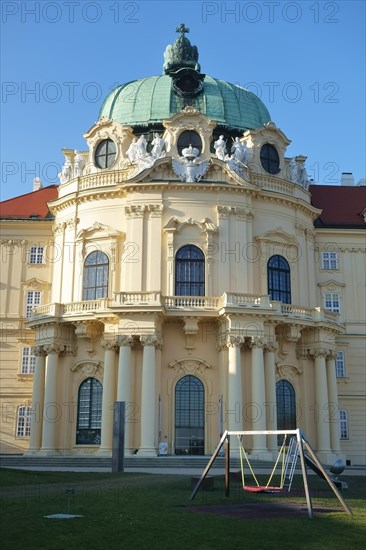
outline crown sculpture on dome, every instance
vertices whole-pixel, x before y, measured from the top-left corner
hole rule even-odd
[[[197,47],[191,45],[190,41],[185,37],[185,33],[189,33],[189,29],[182,23],[176,30],[181,35],[174,41],[173,45],[169,44],[166,48],[164,54],[164,62],[163,69],[166,74],[170,74],[181,68],[190,68],[200,72],[200,66],[198,63],[198,58],[199,56]]]

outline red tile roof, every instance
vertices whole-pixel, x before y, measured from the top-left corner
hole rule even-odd
[[[33,219],[38,220],[42,219],[53,218],[49,211],[47,203],[52,200],[56,199],[58,196],[58,185],[50,185],[50,186],[1,202],[0,203],[0,219]]]
[[[320,216],[314,224],[318,227],[361,227],[365,228],[365,221],[361,214],[366,206],[366,186],[340,186],[318,185],[310,185],[309,190],[311,194],[311,201],[313,206],[323,210]]]

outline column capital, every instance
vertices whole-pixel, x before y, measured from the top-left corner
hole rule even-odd
[[[37,357],[44,357],[48,354],[47,353],[44,348],[44,346],[39,345],[35,345],[37,346],[32,347],[32,354],[36,356]]]
[[[309,355],[313,356],[314,358],[321,357],[326,358],[329,354],[329,349],[323,348],[314,348],[307,350],[309,351]]]
[[[149,334],[145,335],[141,335],[140,337],[140,341],[143,347],[144,346],[152,346],[157,347],[159,344],[159,339],[158,335],[154,334]]]
[[[277,341],[275,340],[267,340],[267,341],[264,346],[264,349],[265,351],[274,353],[275,351],[279,349],[279,345]]]
[[[129,335],[121,335],[117,336],[115,341],[116,341],[117,346],[122,347],[133,347],[134,343],[133,337]]]
[[[117,345],[115,340],[102,340],[101,345],[105,352],[106,351],[116,351],[117,349]]]
[[[244,342],[244,338],[234,334],[228,334],[226,338],[225,343],[226,347],[237,347],[241,346]]]
[[[248,340],[248,344],[250,348],[258,348],[262,349],[266,346],[267,342],[266,338],[262,337],[250,337]]]
[[[51,343],[53,344],[45,345],[43,348],[47,355],[58,355],[62,352],[64,351],[65,346],[57,343]]]
[[[328,354],[327,359],[332,360],[336,360],[337,355],[337,351],[332,349],[330,349]]]

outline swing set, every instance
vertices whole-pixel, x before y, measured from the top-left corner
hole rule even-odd
[[[190,498],[194,499],[202,483],[223,447],[225,447],[225,496],[229,498],[230,486],[230,449],[231,437],[238,437],[243,491],[254,493],[281,493],[285,486],[290,490],[297,461],[299,457],[309,518],[313,518],[313,508],[308,483],[306,467],[309,463],[309,458],[303,454],[305,450],[313,463],[312,469],[316,468],[316,473],[325,479],[347,514],[353,514],[337,488],[334,482],[321,464],[310,444],[300,430],[290,430],[246,431],[225,431],[193,491]],[[284,436],[276,461],[268,480],[264,486],[260,484],[255,474],[249,459],[248,454],[243,444],[243,437],[256,435],[280,435]],[[244,462],[244,458],[256,485],[249,485],[245,483]],[[282,456],[280,483],[276,486],[271,484]],[[286,456],[286,444],[288,436],[291,436],[288,447]]]
[[[285,476],[285,465],[286,447],[287,435],[283,438],[283,442],[273,468],[266,485],[260,485],[249,460],[248,455],[242,443],[243,436],[238,436],[240,456],[241,474],[243,490],[248,492],[257,493],[278,493],[283,491]],[[245,474],[244,470],[243,455],[245,459],[256,485],[245,485]],[[275,486],[271,485],[272,480],[276,471],[281,455],[282,457],[281,473],[280,486]]]

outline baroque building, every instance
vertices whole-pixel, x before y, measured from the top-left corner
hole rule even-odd
[[[243,88],[204,74],[198,62],[198,51],[185,36],[188,30],[181,24],[176,41],[165,49],[163,75],[132,81],[113,90],[102,104],[98,121],[86,133],[87,150],[64,149],[65,163],[59,175],[61,185],[42,188],[38,180],[34,192],[1,203],[2,248],[1,353],[2,452],[42,455],[111,455],[114,401],[126,402],[126,453],[152,457],[160,452],[175,455],[212,453],[223,430],[302,429],[325,464],[342,455],[353,464],[365,463],[365,187],[359,185],[323,186],[309,183],[305,166],[306,156],[285,157],[290,140],[274,123],[261,99]],[[277,436],[260,434],[251,437],[251,455],[269,460],[277,450]]]

